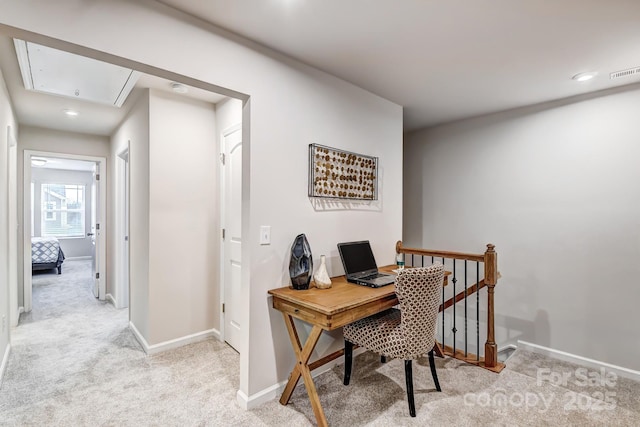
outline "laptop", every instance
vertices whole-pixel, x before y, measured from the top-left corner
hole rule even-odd
[[[340,243],[337,245],[348,282],[376,288],[388,285],[395,282],[396,276],[391,274],[379,273],[377,266],[369,241],[352,242]]]

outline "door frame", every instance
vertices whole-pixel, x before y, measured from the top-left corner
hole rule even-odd
[[[115,283],[116,293],[115,304],[116,308],[124,308],[130,306],[130,256],[128,248],[129,240],[125,241],[124,236],[129,236],[130,216],[130,162],[129,158],[130,154],[130,141],[128,140],[126,146],[117,154],[116,159],[115,171],[116,175],[114,182],[115,194],[115,241],[116,279]]]
[[[106,296],[106,241],[107,235],[106,207],[107,197],[106,193],[107,171],[106,157],[102,157],[31,150],[25,149],[23,157],[23,264],[23,304],[25,313],[32,310],[32,281],[31,258],[31,180],[32,176],[31,169],[31,160],[32,156],[90,161],[99,163],[100,172],[99,189],[100,196],[99,205],[100,230],[101,234],[98,247],[98,272],[101,278],[99,286],[99,300],[105,300]]]
[[[7,241],[8,245],[7,250],[8,258],[7,281],[9,288],[9,302],[10,306],[9,315],[9,322],[12,327],[17,326],[19,318],[18,293],[18,266],[17,257],[18,253],[17,248],[18,227],[17,206],[18,199],[17,168],[17,143],[13,128],[9,125],[7,128],[7,159],[8,163],[7,172],[7,206],[8,210],[7,221]],[[11,161],[15,158],[15,162]]]
[[[220,237],[219,265],[220,277],[219,275],[220,291],[220,341],[225,342],[225,313],[222,309],[222,305],[225,301],[225,240]],[[226,225],[225,185],[226,183],[224,166],[219,167],[219,181],[220,185],[219,189],[220,211],[220,234],[222,230]],[[225,138],[237,131],[242,131],[243,127],[241,122],[224,129],[221,133],[219,146],[220,158],[225,154]],[[243,146],[243,156],[245,155]],[[240,349],[235,350],[240,351]]]

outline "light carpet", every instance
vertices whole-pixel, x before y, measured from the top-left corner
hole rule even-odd
[[[297,387],[288,406],[281,406],[276,399],[250,411],[241,410],[235,401],[239,380],[239,356],[232,348],[215,340],[208,340],[152,356],[145,356],[128,327],[127,310],[116,310],[111,304],[98,301],[92,296],[89,261],[64,262],[62,275],[47,273],[34,275],[33,312],[21,316],[20,325],[12,331],[12,352],[0,393],[0,425],[33,426],[193,426],[197,425],[268,426],[303,426],[316,424],[303,384]],[[403,362],[395,360],[382,365],[376,355],[365,353],[356,357],[350,387],[342,386],[342,364],[316,378],[316,385],[330,425],[341,426],[451,425],[462,426],[525,425],[609,425],[640,426],[640,383],[610,376],[598,384],[585,384],[583,376],[595,377],[600,372],[519,350],[507,361],[507,368],[499,375],[450,359],[435,359],[443,392],[435,393],[427,360],[420,360],[414,368],[417,418],[409,418],[405,392]]]

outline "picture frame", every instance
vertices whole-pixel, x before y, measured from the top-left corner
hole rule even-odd
[[[346,199],[357,200],[378,200],[378,158],[317,144],[309,144],[309,177],[308,196],[316,198]]]

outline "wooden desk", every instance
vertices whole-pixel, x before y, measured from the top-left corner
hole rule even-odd
[[[374,288],[348,283],[343,275],[332,279],[332,287],[328,289],[318,289],[314,287],[307,290],[296,290],[286,287],[271,290],[267,293],[273,296],[273,307],[282,312],[296,358],[297,362],[290,375],[288,382],[280,399],[281,405],[286,405],[301,376],[303,380],[319,426],[328,426],[311,374],[311,371],[339,357],[344,353],[343,349],[309,364],[309,360],[323,330],[333,330],[360,319],[388,309],[398,304],[398,300],[395,294],[395,285],[390,285],[379,288]],[[300,342],[293,318],[297,318],[310,323],[313,327],[304,345]],[[380,271],[389,271],[396,266],[380,267]],[[447,284],[447,275],[443,285]]]

